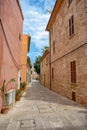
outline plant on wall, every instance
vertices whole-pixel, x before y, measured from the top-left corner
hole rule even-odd
[[[22,95],[22,90],[21,89],[17,89],[16,92],[16,96],[15,97],[16,101],[19,101]]]
[[[23,92],[26,88],[26,84],[27,86],[26,82],[21,82],[20,84],[20,88]]]
[[[13,78],[11,79],[7,82],[7,84],[5,84],[6,82],[6,80],[4,80],[1,88],[0,89],[3,95],[3,92],[5,94],[6,93],[5,90],[7,85],[12,82],[15,82],[15,79]]]
[[[2,85],[0,89],[3,101],[3,104],[1,112],[4,113],[5,110],[5,113],[7,113],[8,107],[7,102],[7,98],[6,87],[9,83],[14,82],[15,82],[15,79],[14,78],[10,79],[6,84],[6,80],[4,80]]]

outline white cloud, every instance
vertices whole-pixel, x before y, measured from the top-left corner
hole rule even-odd
[[[47,41],[48,37],[48,34],[45,30],[47,22],[47,21],[49,18],[49,14],[43,14],[38,12],[34,12],[33,10],[29,12],[31,14],[28,16],[31,16],[31,18],[27,17],[25,18],[24,25],[24,32],[27,33],[26,30],[30,31],[31,39],[32,42],[34,42],[35,46],[40,49],[43,48],[41,47],[48,44],[48,39]],[[44,41],[41,40],[45,39],[44,40]]]
[[[35,57],[42,54],[40,53],[42,52],[33,52],[29,54],[27,55],[29,56],[33,56],[31,57],[35,56]]]
[[[36,0],[25,0],[27,1],[23,0],[20,0],[22,7],[22,8],[24,15],[24,31],[25,35],[26,33],[30,34],[31,38],[31,45],[33,42],[33,45],[41,52],[36,53],[38,52],[33,52],[33,51],[32,49],[32,53],[37,54],[42,52],[40,51],[43,46],[48,45],[48,34],[45,30],[47,25],[48,19],[49,21],[50,14],[45,10],[50,9],[51,9],[53,5],[54,2],[55,4],[55,0],[38,0],[38,3]],[[33,2],[35,3],[32,6],[28,3]],[[43,3],[43,5],[39,6],[39,5],[42,1]],[[36,7],[35,4],[37,5]],[[30,55],[32,55],[31,53]],[[36,3],[35,2],[36,1]]]
[[[57,0],[45,0],[45,5],[44,3],[45,10],[52,10],[53,8],[53,6],[56,1]]]

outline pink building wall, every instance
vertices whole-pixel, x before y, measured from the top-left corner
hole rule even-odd
[[[7,85],[7,90],[11,88],[16,88],[18,85],[18,67],[20,67],[21,61],[21,40],[19,38],[19,34],[23,33],[22,32],[23,22],[23,18],[18,1],[19,0],[0,0],[0,20],[1,18],[0,25],[0,87],[2,86],[3,82],[3,80],[6,80],[7,83],[11,78],[15,78],[16,82],[14,83],[10,83],[8,87]],[[2,106],[2,98],[0,93],[0,110]]]

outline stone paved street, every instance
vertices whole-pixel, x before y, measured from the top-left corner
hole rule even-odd
[[[16,103],[12,109],[7,113],[9,114],[2,115],[1,113],[0,118],[0,130],[87,130],[87,107],[78,104],[59,95],[55,93],[40,85],[38,81],[34,81],[34,79],[30,85],[29,83],[28,91],[25,93],[24,94],[20,101]]]

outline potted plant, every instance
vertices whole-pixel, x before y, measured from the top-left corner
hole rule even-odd
[[[26,82],[22,82],[21,84],[20,82],[20,89],[23,91],[27,90],[26,89]]]
[[[16,97],[15,95],[16,101],[19,101],[21,97],[22,94],[21,89],[17,89],[16,92]]]
[[[9,108],[7,102],[7,98],[6,87],[9,83],[14,82],[15,82],[15,79],[13,78],[11,79],[7,82],[7,83],[6,85],[6,80],[4,80],[1,88],[0,89],[3,101],[2,110],[1,108],[1,113],[7,113]]]

